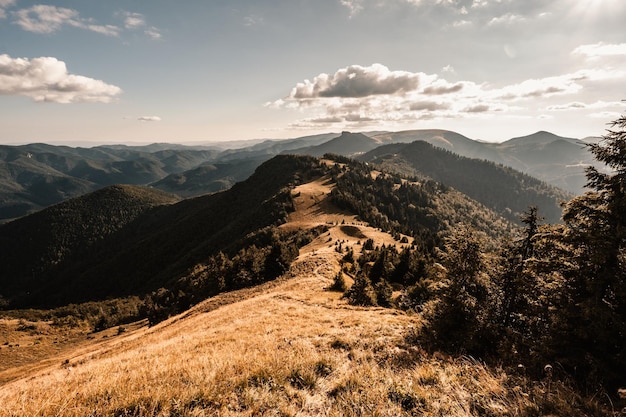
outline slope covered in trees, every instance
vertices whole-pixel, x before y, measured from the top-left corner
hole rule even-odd
[[[421,175],[452,187],[490,208],[512,221],[517,221],[522,212],[530,205],[539,207],[544,217],[550,222],[559,222],[561,215],[560,202],[570,199],[571,195],[527,175],[495,163],[482,160],[467,158],[433,146],[425,142],[417,141],[409,144],[398,144],[382,146],[364,155],[360,159],[373,163],[387,170],[415,175]]]
[[[107,227],[108,217],[89,214],[91,205],[83,201],[92,201],[106,212],[115,207],[107,207],[106,193],[97,193],[86,199],[78,200],[10,223],[0,227],[1,240],[7,249],[2,273],[0,294],[10,299],[15,306],[53,305],[145,293],[175,280],[196,264],[221,251],[232,257],[241,248],[247,235],[282,222],[291,208],[290,186],[312,175],[320,175],[319,163],[314,158],[281,156],[259,167],[254,175],[226,192],[185,200],[175,204],[159,205],[147,210],[137,212],[136,217],[126,216],[124,223],[103,236],[101,230]],[[70,232],[39,242],[30,242],[45,237],[38,235],[36,227],[43,223],[68,224]],[[52,260],[43,262],[37,270],[23,260],[29,257],[45,257],[53,253]],[[86,219],[91,216],[95,226],[71,223],[71,218]],[[57,213],[63,213],[62,218],[57,218]],[[133,199],[128,192],[124,196]],[[15,242],[15,236],[23,236]]]

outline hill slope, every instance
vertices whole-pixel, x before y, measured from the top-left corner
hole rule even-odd
[[[347,224],[357,228],[363,236],[376,239],[376,245],[396,245],[394,238],[361,222],[356,224],[352,215],[338,211],[327,199],[332,186],[325,181],[317,180],[294,188],[294,210],[282,228],[298,228],[333,223],[329,230],[301,250],[299,258],[281,280],[258,287],[219,295],[180,315],[151,328],[94,334],[90,343],[75,350],[70,348],[42,364],[0,372],[0,380],[12,379],[0,387],[0,400],[7,415],[73,416],[96,415],[152,416],[163,415],[217,415],[224,416],[269,414],[316,416],[374,415],[529,416],[558,412],[563,415],[583,416],[581,402],[557,381],[545,385],[489,368],[471,359],[432,355],[406,341],[406,331],[420,328],[419,316],[390,309],[351,306],[337,293],[324,290],[341,267],[341,255],[334,247],[338,241],[358,253],[363,247],[353,233],[345,233]],[[11,348],[1,347],[0,356]]]
[[[0,294],[7,295],[23,285],[25,280],[31,279],[63,263],[69,258],[78,258],[84,256],[101,242],[112,236],[155,207],[176,202],[178,198],[159,191],[135,186],[119,185],[104,188],[93,193],[63,202],[32,215],[9,223],[0,227],[0,263],[4,266],[0,278]]]
[[[387,170],[425,176],[455,188],[468,196],[490,208],[514,222],[518,221],[520,214],[532,205],[537,206],[541,214],[549,222],[556,223],[560,221],[561,215],[560,202],[569,199],[569,195],[534,178],[506,167],[482,160],[468,158],[443,150],[421,141],[417,141],[410,144],[399,144],[382,146],[362,156],[361,160],[373,162]]]
[[[336,154],[346,156],[351,156],[365,152],[375,148],[381,143],[361,133],[352,133],[344,131],[341,135],[319,145],[298,149],[293,149],[284,152],[316,156],[321,156],[328,153]]]
[[[0,274],[0,294],[10,297],[18,306],[53,305],[134,294],[144,294],[178,278],[197,263],[220,251],[231,254],[240,249],[241,242],[247,235],[283,221],[292,204],[288,186],[316,172],[317,161],[311,158],[283,156],[275,158],[257,169],[255,175],[226,192],[187,200],[142,211],[121,227],[101,237],[100,231],[110,220],[108,216],[94,216],[95,225],[84,232],[71,233],[72,243],[67,245],[62,234],[57,242],[54,237],[34,244],[29,241],[38,238],[37,225],[64,223],[54,216],[67,210],[67,218],[88,218],[90,205],[73,202],[20,219],[0,227],[0,241],[6,249],[2,254],[5,267]],[[47,253],[59,251],[62,246],[63,256],[53,257],[36,270],[23,259],[48,259]],[[108,201],[105,195],[96,193],[86,200],[100,202],[105,212],[109,213]],[[128,268],[132,265],[133,274],[129,276]],[[160,195],[162,192],[144,191]],[[87,245],[92,241],[98,241],[93,245]]]
[[[547,132],[537,132],[533,134],[507,140],[501,143],[491,143],[476,141],[454,132],[443,130],[413,130],[379,134],[372,138],[385,142],[400,143],[406,143],[418,140],[427,142],[436,147],[444,149],[469,158],[483,159],[510,167],[573,193],[580,194],[586,182],[584,171],[585,166],[594,164],[594,159],[582,140],[563,137]]]

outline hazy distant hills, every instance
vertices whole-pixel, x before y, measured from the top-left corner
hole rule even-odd
[[[381,144],[381,142],[363,134],[359,133],[342,132],[341,135],[319,145],[290,150],[289,152],[299,154],[303,154],[315,156],[321,156],[327,153],[329,153],[346,156],[351,156],[372,150]]]
[[[375,137],[390,142],[411,142],[417,140],[423,141],[466,157],[483,159],[508,166],[571,192],[578,194],[582,192],[586,179],[584,173],[584,167],[594,163],[592,156],[584,146],[585,140],[561,137],[548,132],[541,131],[527,136],[510,139],[501,143],[491,143],[475,141],[457,133],[443,130],[417,130],[382,134]]]
[[[466,157],[481,159],[508,166],[576,194],[582,193],[585,181],[584,166],[594,163],[582,140],[562,137],[546,132],[538,132],[532,135],[511,139],[501,143],[486,143],[473,140],[455,132],[443,130],[412,130],[398,132],[330,133],[285,140],[253,141],[245,144],[233,143],[232,149],[225,149],[228,145],[196,147],[171,144],[154,144],[142,146],[110,145],[91,148],[77,148],[39,144],[16,146],[0,146],[0,222],[19,217],[67,199],[113,184],[148,185],[184,197],[206,194],[227,189],[237,182],[246,178],[263,162],[279,154],[301,154],[320,156],[329,153],[352,157],[364,154],[386,144],[422,141]]]
[[[162,179],[170,174],[192,169],[216,156],[216,150],[170,149],[160,149],[153,152],[147,152],[140,148],[132,148],[123,146],[113,147],[75,148],[42,144],[19,146],[0,146],[0,221],[21,216],[67,199],[113,184],[147,184]]]
[[[249,157],[248,159],[238,160],[232,160],[225,162],[208,163],[181,173],[171,174],[164,178],[151,184],[151,187],[176,194],[182,197],[189,197],[226,190],[230,188],[236,183],[244,180],[249,177],[260,164],[265,161],[266,157]]]

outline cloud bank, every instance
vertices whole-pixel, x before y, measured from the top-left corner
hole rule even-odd
[[[27,96],[38,102],[70,103],[83,102],[92,102],[109,103],[123,91],[119,87],[94,79],[83,76],[68,73],[65,63],[53,57],[44,57],[34,58],[30,60],[26,58],[13,58],[4,53],[0,57],[0,95]]]
[[[441,120],[455,118],[488,118],[498,114],[508,114],[512,117],[527,117],[531,110],[554,111],[585,109],[601,109],[615,106],[615,102],[582,103],[571,99],[595,83],[626,79],[625,71],[606,69],[586,69],[556,76],[526,80],[513,84],[498,86],[477,83],[467,80],[451,82],[437,74],[391,70],[380,63],[368,66],[352,65],[339,69],[333,74],[321,73],[311,80],[305,80],[293,87],[289,95],[270,103],[266,103],[267,107],[278,109],[295,109],[315,114],[290,125],[297,128],[318,128],[322,125],[332,127],[364,128],[369,126],[414,123],[421,120]],[[560,104],[548,104],[566,97],[571,97]]]

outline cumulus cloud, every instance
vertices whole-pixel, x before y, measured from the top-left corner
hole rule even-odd
[[[112,25],[98,25],[93,23],[92,19],[86,19],[81,17],[78,11],[66,8],[47,5],[35,5],[27,9],[23,9],[13,12],[16,19],[15,22],[24,30],[36,33],[52,33],[60,30],[63,26],[67,26],[79,28],[103,34],[109,36],[118,36],[120,32],[120,28]]]
[[[34,101],[41,102],[69,103],[80,102],[96,102],[107,103],[111,101],[123,91],[119,87],[94,79],[79,75],[69,74],[65,63],[53,57],[41,57],[30,60],[26,58],[13,58],[4,53],[0,57],[0,95],[15,95],[31,97]]]
[[[466,112],[471,113],[482,113],[487,112],[491,110],[490,106],[486,104],[475,104],[462,109]]]
[[[464,83],[460,82],[453,84],[448,83],[444,80],[437,80],[423,90],[423,93],[429,95],[438,95],[454,93],[461,91],[464,87]]]
[[[419,82],[419,75],[404,71],[391,71],[386,67],[380,64],[374,64],[368,67],[354,65],[338,70],[334,75],[321,74],[314,78],[312,82],[308,80],[298,84],[292,91],[290,97],[296,99],[327,97],[352,97],[357,98],[378,95],[400,94],[417,89]]]
[[[429,111],[446,110],[450,108],[450,104],[446,103],[442,103],[431,101],[416,101],[418,102],[411,103],[409,107],[410,111]]]
[[[159,122],[162,120],[161,117],[157,116],[140,116],[142,117],[138,117],[138,120],[142,122]]]

